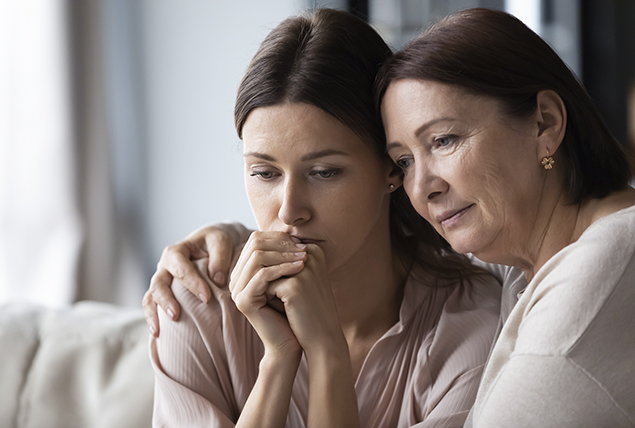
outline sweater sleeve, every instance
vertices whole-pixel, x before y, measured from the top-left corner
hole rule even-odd
[[[633,396],[635,381],[635,350],[633,309],[635,305],[635,212],[630,209],[599,220],[586,231],[578,241],[566,247],[550,259],[536,274],[506,322],[486,368],[474,411],[474,426],[490,428],[507,427],[635,427],[635,403]]]
[[[597,381],[566,356],[518,355],[511,358],[499,375],[491,389],[479,418],[477,426],[491,428],[516,427],[572,428],[611,427],[615,428],[635,426],[625,413],[616,408],[616,404]]]

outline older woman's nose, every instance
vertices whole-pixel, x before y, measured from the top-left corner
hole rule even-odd
[[[278,214],[278,218],[286,225],[295,225],[307,221],[311,218],[311,211],[307,192],[300,183],[294,180],[290,179],[285,182],[282,192],[280,206]]]
[[[413,194],[409,195],[411,199],[415,199],[420,203],[427,203],[437,198],[447,191],[448,184],[435,171],[434,166],[426,162],[419,161],[415,163],[416,167],[415,174],[413,181]]]

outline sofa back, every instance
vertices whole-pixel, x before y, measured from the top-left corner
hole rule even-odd
[[[148,331],[141,310],[124,308],[96,302],[80,302],[67,309],[56,310],[24,304],[7,304],[0,306],[0,426],[26,428],[151,427],[154,379],[148,355]]]

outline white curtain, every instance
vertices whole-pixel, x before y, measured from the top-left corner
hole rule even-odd
[[[67,41],[67,16],[63,1],[2,0],[0,4],[0,301],[25,300],[53,306],[65,305],[73,300],[76,292],[77,276],[82,233],[76,188],[76,164],[73,138],[72,101],[70,86],[70,59]]]
[[[147,282],[147,273],[144,269],[143,231],[136,228],[142,214],[125,201],[138,201],[129,189],[143,193],[139,186],[116,186],[123,180],[133,181],[127,171],[138,171],[143,178],[143,155],[131,140],[138,141],[136,117],[124,108],[134,104],[120,95],[131,93],[117,81],[133,73],[117,65],[128,63],[119,51],[106,43],[118,30],[117,23],[122,22],[111,11],[124,10],[128,2],[68,0],[0,0],[0,302],[25,301],[56,307],[64,306],[78,300],[97,300],[138,307]],[[133,164],[115,164],[113,158],[130,160],[132,152]],[[119,111],[124,111],[129,122],[123,125]],[[120,46],[126,46],[129,41],[121,39]],[[121,193],[127,198],[121,204]]]

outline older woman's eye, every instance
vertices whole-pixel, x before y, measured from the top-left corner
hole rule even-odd
[[[452,135],[448,136],[445,136],[439,137],[434,140],[437,146],[440,147],[446,147],[452,144],[456,137]]]
[[[408,157],[403,157],[398,159],[397,159],[395,163],[404,171],[405,171],[412,165],[413,161],[413,159]]]

